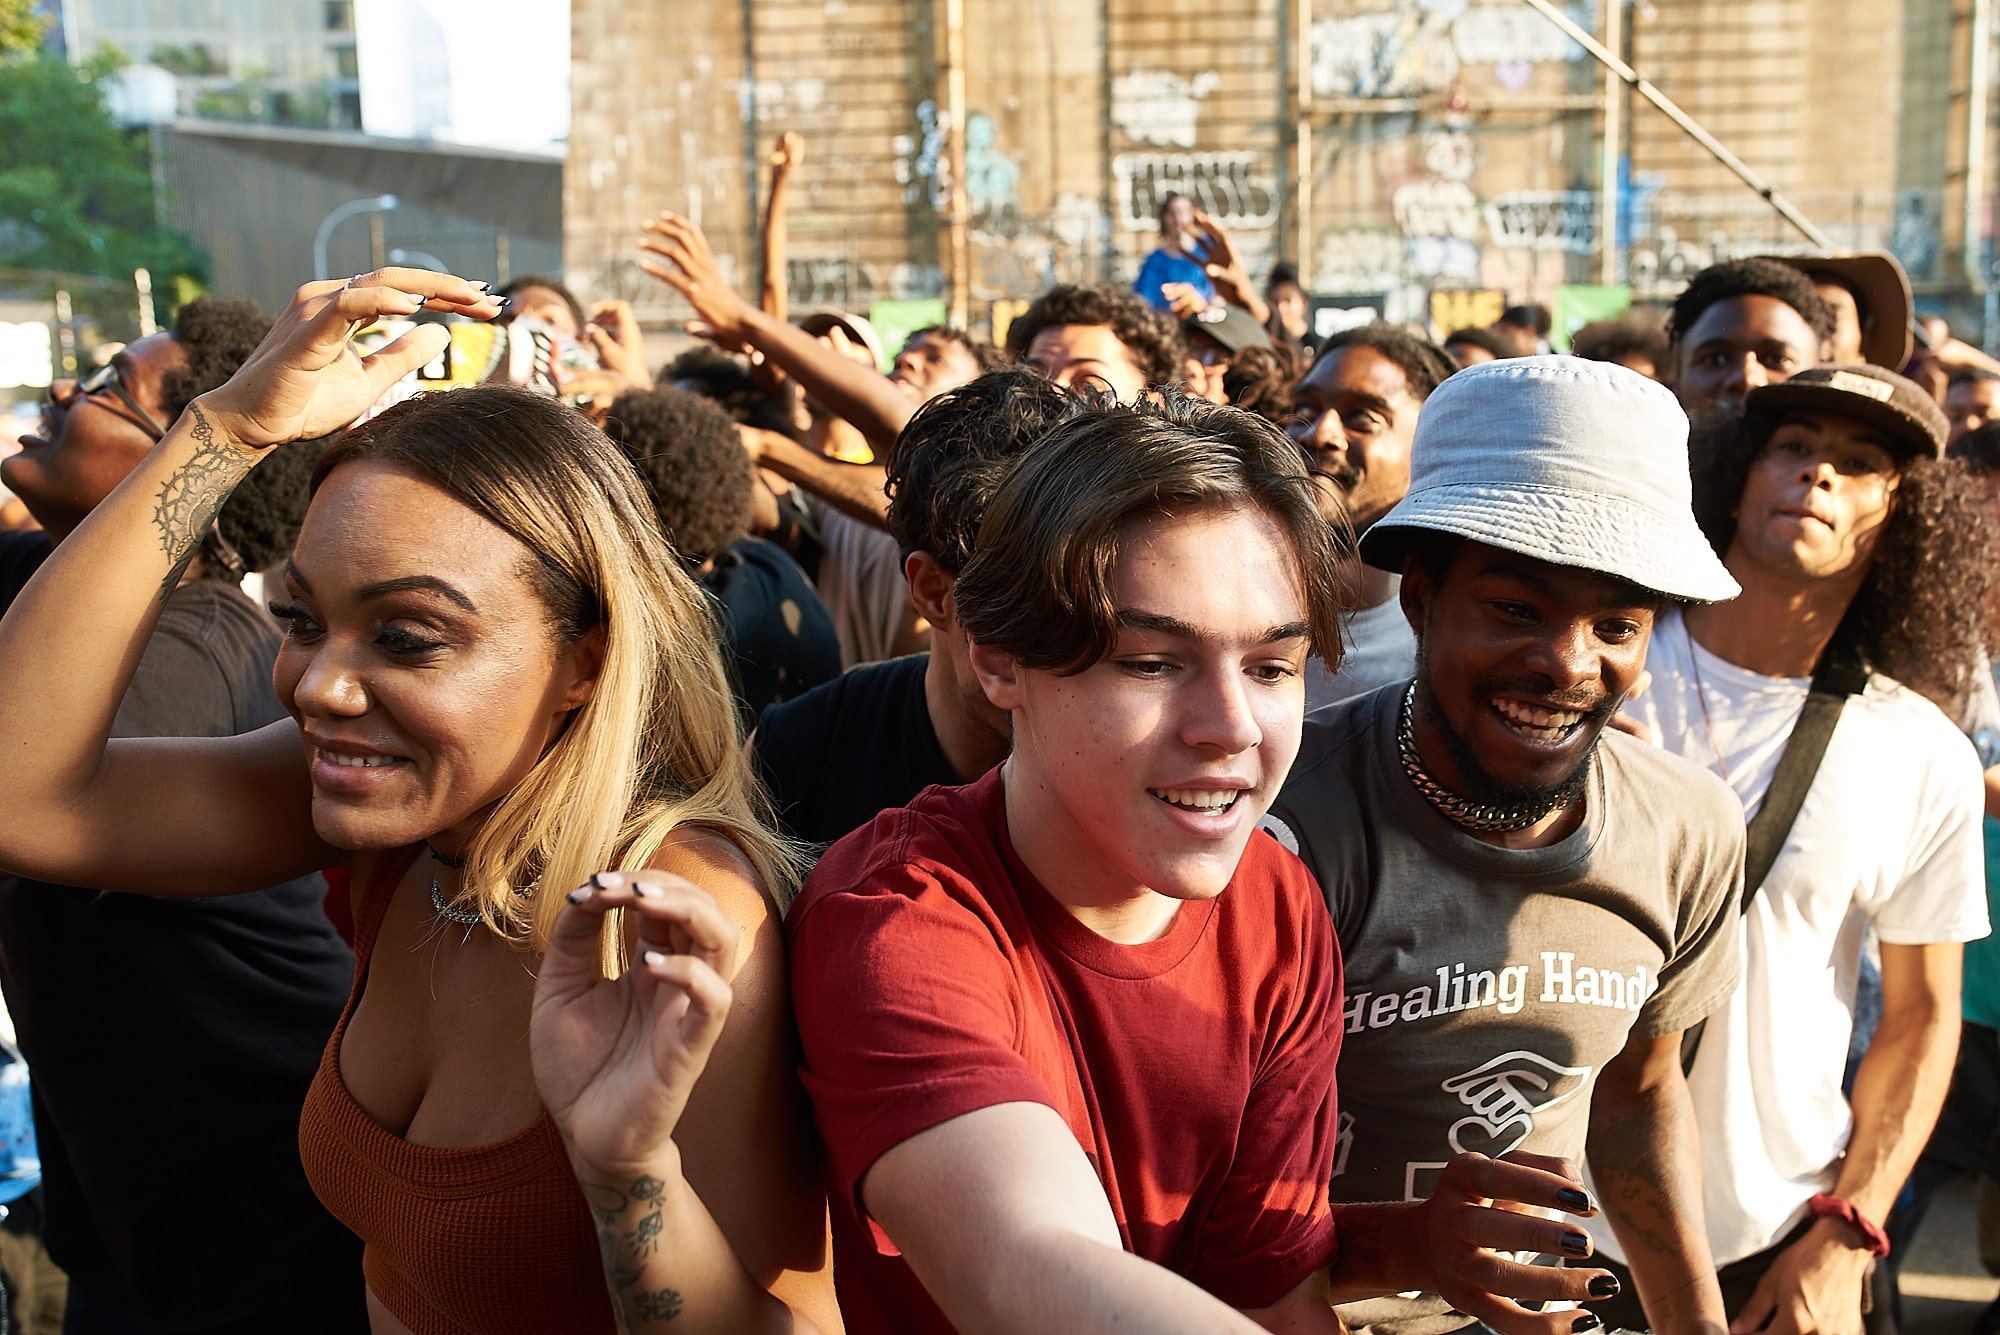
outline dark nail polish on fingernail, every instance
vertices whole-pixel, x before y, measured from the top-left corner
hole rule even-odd
[[[1571,1188],[1563,1188],[1556,1192],[1557,1202],[1566,1209],[1572,1211],[1588,1211],[1593,1208],[1591,1198],[1583,1191]]]
[[[491,299],[503,310],[511,304],[511,298],[504,296],[498,296]]]
[[[1562,1235],[1561,1244],[1564,1250],[1572,1255],[1583,1256],[1589,1256],[1591,1249],[1591,1244],[1588,1235],[1580,1232],[1569,1232]]]
[[[1574,1319],[1570,1329],[1574,1332],[1580,1332],[1592,1330],[1599,1328],[1603,1322],[1597,1316],[1586,1313]]]
[[[567,895],[568,902],[572,904],[580,904],[587,901],[595,893],[594,876],[592,882],[574,890]]]
[[[1615,1297],[1621,1292],[1622,1286],[1615,1275],[1605,1274],[1594,1278],[1589,1282],[1588,1291],[1593,1298],[1606,1299]]]
[[[479,281],[471,284],[482,293],[490,293],[492,289],[492,284],[488,281]]]

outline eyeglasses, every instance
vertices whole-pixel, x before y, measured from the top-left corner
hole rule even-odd
[[[156,442],[164,437],[165,430],[137,401],[123,383],[121,374],[115,362],[105,364],[77,383],[74,391],[77,396],[94,398],[108,393],[118,399],[137,419],[135,423]]]

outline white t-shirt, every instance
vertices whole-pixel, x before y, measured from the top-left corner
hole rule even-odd
[[[858,521],[827,502],[809,495],[803,499],[818,531],[823,550],[815,584],[831,615],[840,646],[843,670],[895,657],[898,639],[910,616],[908,590],[898,546],[891,534]]]
[[[1859,951],[1866,926],[1891,944],[1961,942],[1985,935],[1981,767],[1967,738],[1930,701],[1879,674],[1848,700],[1788,838],[1742,922],[1744,972],[1735,993],[1709,1020],[1688,1082],[1700,1131],[1706,1224],[1717,1266],[1770,1247],[1803,1217],[1809,1196],[1832,1187],[1853,1123],[1840,1086],[1851,1030]],[[1751,817],[1760,806],[1809,690],[1810,680],[1765,677],[1726,662],[1693,643],[1677,611],[1657,622],[1646,661],[1653,682],[1628,711],[1656,730],[1663,746],[1725,777]],[[1608,1228],[1594,1220],[1593,1235],[1604,1252],[1622,1257]]]
[[[1416,639],[1400,603],[1400,576],[1392,578],[1390,592],[1385,602],[1355,611],[1342,621],[1343,653],[1338,672],[1329,673],[1319,656],[1309,658],[1306,671],[1307,711],[1372,692],[1382,686],[1409,679],[1415,672]]]

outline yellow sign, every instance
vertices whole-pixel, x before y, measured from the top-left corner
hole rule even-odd
[[[1441,341],[1452,333],[1470,327],[1484,328],[1498,320],[1506,308],[1506,293],[1493,289],[1433,291],[1429,296],[1429,322],[1434,337]]]

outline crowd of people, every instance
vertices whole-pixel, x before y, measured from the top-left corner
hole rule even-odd
[[[789,314],[782,275],[791,136],[778,149],[759,290],[739,295],[694,220],[662,212],[636,241],[644,269],[687,303],[703,345],[656,369],[629,306],[586,306],[550,276],[490,285],[406,267],[304,286],[273,321],[247,302],[202,298],[81,381],[58,380],[2,478],[37,525],[0,533],[1,981],[29,1075],[43,1182],[0,1231],[0,1266],[23,1329],[110,1332],[1108,1331],[1893,1332],[1896,1263],[1942,1184],[1969,1171],[2000,1264],[2000,956],[1987,933],[2000,876],[2000,366],[1934,325],[1913,340],[1909,287],[1886,255],[1733,259],[1697,274],[1657,326],[1635,317],[1576,330],[1558,354],[1547,310],[1523,304],[1488,329],[1316,328],[1294,268],[1255,284],[1223,227],[1177,197],[1133,286],[1055,286],[988,340],[934,325],[889,348],[859,313]]]

